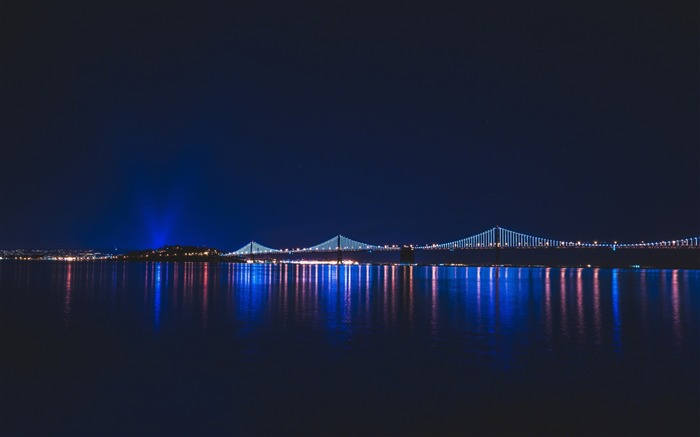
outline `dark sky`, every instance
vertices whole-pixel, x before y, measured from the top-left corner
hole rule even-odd
[[[290,2],[4,2],[2,8],[2,127],[0,248],[113,247],[141,248],[173,243],[235,249],[252,239],[274,247],[309,246],[339,233],[370,243],[423,243],[451,241],[497,225],[539,236],[561,239],[646,241],[700,235],[700,64],[698,2],[659,2]]]

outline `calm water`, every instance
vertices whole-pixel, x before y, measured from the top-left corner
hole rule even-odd
[[[103,263],[1,262],[2,307],[2,434],[166,435],[451,434],[698,434],[700,428],[700,271],[295,265],[235,265],[196,263]]]

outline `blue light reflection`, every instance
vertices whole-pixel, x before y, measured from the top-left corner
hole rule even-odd
[[[612,304],[614,325],[613,334],[613,343],[615,351],[619,354],[622,352],[621,337],[621,328],[619,308],[619,290],[618,277],[619,269],[613,269],[612,274]]]
[[[160,323],[161,299],[161,264],[159,261],[155,266],[154,297],[154,327],[158,330]]]

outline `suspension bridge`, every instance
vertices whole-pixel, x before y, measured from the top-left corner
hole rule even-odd
[[[694,237],[663,241],[631,243],[613,242],[598,242],[566,241],[540,237],[513,231],[497,226],[471,236],[445,243],[421,245],[408,244],[398,245],[378,245],[361,242],[341,235],[337,235],[315,245],[301,248],[279,249],[268,247],[253,241],[235,251],[225,254],[240,256],[273,255],[338,252],[339,262],[342,258],[342,252],[375,251],[403,251],[424,250],[428,251],[447,250],[522,249],[578,249],[609,248],[613,250],[622,249],[700,249],[700,237]]]

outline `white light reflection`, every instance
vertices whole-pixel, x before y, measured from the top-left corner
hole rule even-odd
[[[582,278],[583,268],[578,268],[576,272],[576,310],[577,314],[576,319],[577,326],[578,340],[585,344],[585,322],[584,317],[583,294],[583,280]]]
[[[568,319],[567,302],[566,269],[562,268],[560,271],[560,295],[561,317],[561,332],[563,337],[568,338]]]
[[[595,343],[598,347],[602,347],[602,322],[601,318],[600,297],[600,287],[599,268],[595,268],[593,271],[593,297],[594,317],[594,321]]]
[[[672,271],[671,288],[673,318],[673,331],[674,343],[676,347],[676,352],[682,352],[683,339],[682,322],[680,304],[678,270],[675,269]]]
[[[72,286],[72,269],[73,267],[71,263],[66,264],[65,283],[64,309],[64,324],[67,328],[70,324],[69,319],[71,312]]]
[[[202,296],[202,305],[201,310],[202,324],[202,328],[206,331],[208,323],[208,311],[209,295],[208,297],[209,289],[209,262],[204,263],[203,276],[202,289],[203,287]]]
[[[383,276],[383,295],[382,310],[384,318],[384,322],[385,326],[389,326],[389,313],[387,308],[388,304],[388,267],[389,266],[385,265],[382,272]]]

